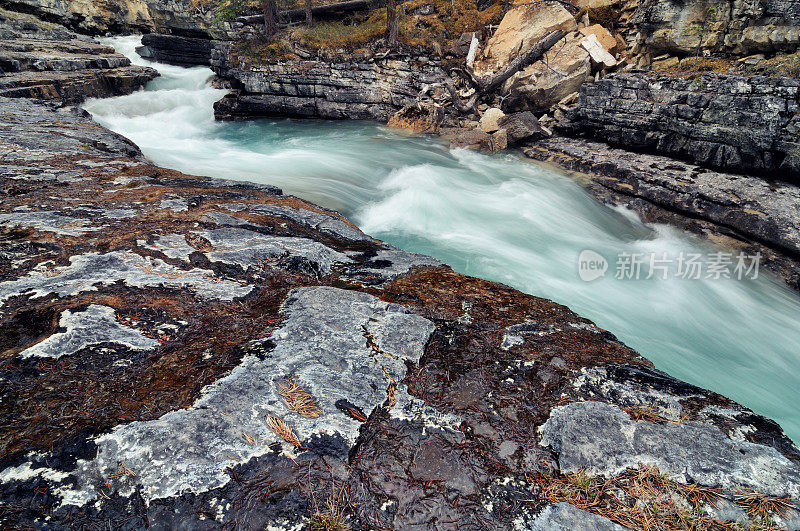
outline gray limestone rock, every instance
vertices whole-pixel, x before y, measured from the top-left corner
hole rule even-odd
[[[116,319],[114,308],[92,304],[86,310],[73,312],[67,309],[60,317],[59,324],[65,331],[56,333],[19,354],[24,358],[35,357],[56,358],[73,354],[89,346],[105,343],[111,343],[120,344],[132,350],[150,350],[160,345],[157,340],[147,337],[138,330],[120,324]]]
[[[144,499],[151,500],[188,491],[199,493],[224,485],[231,479],[224,469],[232,465],[269,452],[271,443],[283,441],[266,426],[266,415],[282,418],[305,445],[313,435],[336,436],[351,446],[358,435],[360,422],[344,414],[336,405],[342,399],[356,406],[367,415],[386,400],[389,386],[405,377],[406,362],[417,363],[434,328],[433,323],[396,305],[386,303],[368,294],[326,287],[295,289],[282,307],[288,319],[267,339],[276,345],[259,356],[248,356],[226,377],[208,386],[192,408],[171,412],[156,420],[127,424],[97,439],[98,457],[80,464],[76,486],[64,486],[59,491],[65,504],[83,505],[97,496],[91,482],[113,475],[122,462],[137,475],[115,478],[113,488],[127,497],[138,487]],[[303,417],[287,408],[279,393],[278,382],[293,379],[313,396],[322,413],[318,418]],[[287,449],[297,450],[284,442]]]
[[[588,474],[611,477],[641,465],[655,466],[677,479],[722,488],[748,488],[776,496],[797,497],[800,493],[800,468],[771,447],[740,440],[732,440],[714,425],[693,421],[658,423],[644,421],[635,421],[618,407],[603,402],[577,402],[553,409],[549,419],[540,429],[542,446],[550,447],[557,453],[561,472],[568,473],[584,469]]]
[[[562,502],[545,507],[536,518],[529,522],[515,522],[517,529],[526,529],[530,531],[624,531],[626,528],[606,518],[582,510],[568,503]]]
[[[238,282],[215,279],[212,272],[200,269],[183,270],[159,260],[141,256],[131,252],[116,251],[102,254],[90,253],[70,257],[70,266],[39,267],[18,279],[0,283],[0,302],[16,295],[27,295],[31,297],[40,297],[54,292],[61,297],[73,296],[83,291],[93,291],[96,284],[109,285],[119,281],[133,287],[162,286],[172,288],[189,288],[202,297],[225,300],[229,300],[246,295],[252,290],[252,286],[243,285]]]
[[[662,75],[614,73],[595,83],[585,84],[581,87],[578,107],[569,113],[570,123],[561,126],[566,132],[585,134],[628,149],[651,151],[687,159],[701,165],[748,173],[759,173],[791,182],[800,179],[800,105],[798,99],[800,80],[791,78],[705,74],[694,79]]]

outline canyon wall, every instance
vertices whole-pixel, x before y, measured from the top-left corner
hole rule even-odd
[[[77,32],[92,35],[156,32],[190,37],[217,38],[222,37],[222,30],[213,20],[213,15],[207,10],[193,5],[190,0],[0,0],[0,7],[15,11],[33,14],[44,20],[57,23]]]
[[[586,84],[582,87],[577,107],[569,114],[570,121],[562,129],[569,134],[582,134],[628,149],[656,152],[693,161],[701,165],[729,170],[761,174],[773,179],[798,182],[800,178],[800,106],[798,99],[800,80],[791,78],[744,77],[707,74],[694,78],[640,74],[612,74],[596,83]]]
[[[438,60],[422,56],[380,57],[368,54],[340,59],[277,60],[266,63],[254,64],[231,53],[229,45],[221,45],[214,50],[211,63],[217,74],[230,80],[236,90],[215,105],[215,114],[218,119],[226,120],[276,116],[335,119],[371,119],[385,121],[404,106],[413,103],[424,85],[442,81],[445,75]]]
[[[132,65],[128,58],[114,52],[113,48],[76,34],[58,25],[42,21],[31,15],[11,12],[0,9],[0,96],[13,97],[24,97],[53,100],[65,103],[76,103],[90,97],[104,97],[127,94],[140,88],[158,75],[155,69]]]
[[[687,55],[703,50],[739,54],[750,54],[762,52],[795,51],[800,43],[800,0],[733,0],[729,2],[720,2],[716,0],[641,0],[629,23],[639,31],[638,43],[656,54],[664,52]]]

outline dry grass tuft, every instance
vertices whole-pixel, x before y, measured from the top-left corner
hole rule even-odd
[[[279,393],[288,408],[304,417],[311,418],[318,418],[323,412],[317,405],[313,396],[300,386],[293,380],[285,380],[278,383]]]
[[[333,480],[331,483],[331,492],[327,497],[321,508],[312,490],[312,497],[314,508],[309,519],[309,525],[312,530],[327,531],[349,531],[352,529],[347,511],[348,501],[347,493],[343,484],[341,488],[337,489]]]
[[[749,517],[755,519],[766,519],[771,515],[776,514],[784,518],[788,517],[790,512],[798,511],[798,508],[792,500],[784,498],[766,495],[754,490],[747,489],[738,491],[734,496],[734,501],[739,505],[744,508]]]
[[[314,49],[356,48],[381,37],[385,33],[386,23],[385,25],[386,13],[385,9],[381,9],[374,12],[367,18],[359,22],[353,23],[348,21],[342,22],[334,22],[316,23],[311,26],[301,26],[293,31],[290,38],[297,41],[302,47]]]
[[[499,23],[503,15],[503,2],[497,1],[484,10],[477,9],[475,0],[411,0],[402,4],[399,22],[399,38],[401,42],[413,46],[431,47],[440,51],[447,44],[456,40],[464,33],[476,31],[482,33],[487,25]],[[355,49],[384,36],[386,28],[386,8],[379,8],[365,15],[349,17],[342,21],[316,23],[310,27],[301,25],[290,33],[290,40],[295,41],[305,48],[318,49]],[[426,14],[418,14],[419,8],[433,6],[432,12]]]
[[[684,484],[682,486],[685,496],[690,503],[695,506],[704,504],[717,508],[718,504],[722,497],[721,492],[717,489],[700,485],[692,484]]]
[[[629,528],[644,530],[732,530],[744,529],[739,523],[719,521],[708,515],[708,507],[715,507],[723,497],[722,493],[717,489],[694,484],[683,484],[671,480],[656,468],[644,466],[635,470],[630,470],[607,481],[587,475],[584,471],[558,476],[535,475],[541,497],[553,502],[568,502],[582,509],[605,517]],[[746,509],[748,515],[753,521],[748,529],[777,529],[771,519],[776,515],[785,518],[797,508],[791,500],[765,495],[755,491],[742,491],[733,497],[735,502]]]
[[[271,415],[267,415],[266,423],[269,428],[288,443],[300,449],[301,444],[298,438],[289,426],[282,420]]]

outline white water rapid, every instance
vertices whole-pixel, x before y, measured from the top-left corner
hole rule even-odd
[[[707,253],[719,250],[672,227],[642,224],[635,215],[599,204],[572,180],[554,170],[510,155],[492,156],[448,149],[432,138],[406,137],[370,123],[269,120],[241,123],[215,123],[211,104],[225,94],[206,85],[211,72],[205,68],[187,69],[145,62],[134,53],[137,37],[123,37],[108,41],[135,62],[155,67],[163,74],[142,91],[123,97],[90,101],[84,106],[103,125],[133,140],[154,163],[189,173],[275,184],[289,193],[342,212],[369,234],[406,249],[436,256],[460,272],[505,283],[523,291],[560,302],[618,336],[671,375],[728,396],[766,416],[777,420],[794,440],[800,442],[800,297],[762,271],[757,280],[712,279],[690,280],[675,278],[675,262],[664,281],[660,277],[620,280],[614,278],[619,253],[656,253],[677,260],[681,253]],[[578,276],[578,255],[589,248],[609,261],[605,277],[588,283]]]

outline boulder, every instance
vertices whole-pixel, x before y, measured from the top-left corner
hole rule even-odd
[[[481,60],[477,62],[475,69],[479,75],[484,75],[498,70],[507,65],[510,60],[549,33],[556,30],[573,31],[577,29],[577,24],[573,16],[562,5],[547,3],[519,5],[510,10],[503,18],[497,30],[489,40],[484,50]]]
[[[541,126],[535,116],[528,110],[523,112],[515,113],[505,116],[499,120],[500,127],[505,130],[507,137],[507,143],[512,146],[528,140],[534,140],[545,136]]]
[[[501,128],[498,122],[506,115],[498,108],[488,108],[483,114],[480,120],[480,128],[487,133],[493,133]]]
[[[491,151],[502,151],[508,148],[509,145],[508,140],[507,131],[504,129],[500,129],[491,135]]]
[[[518,73],[506,82],[504,90],[509,96],[504,102],[503,111],[508,112],[528,110],[535,112],[547,112],[549,108],[570,94],[577,91],[591,73],[590,54],[580,45],[584,38],[580,32],[573,32],[553,47],[547,54],[547,63],[540,61]]]
[[[600,43],[595,34],[591,34],[581,41],[581,45],[589,54],[592,64],[607,68],[613,68],[617,63],[615,57],[606,50]]]
[[[617,39],[603,26],[599,24],[594,24],[579,30],[584,36],[595,35],[600,45],[608,52],[613,54],[618,51],[619,43]]]
[[[496,151],[502,151],[508,147],[508,141],[506,131],[501,129],[492,134],[487,133],[480,129],[470,129],[466,130],[461,130],[456,133],[450,144],[450,148],[463,148],[478,151],[485,151],[489,152]]]

